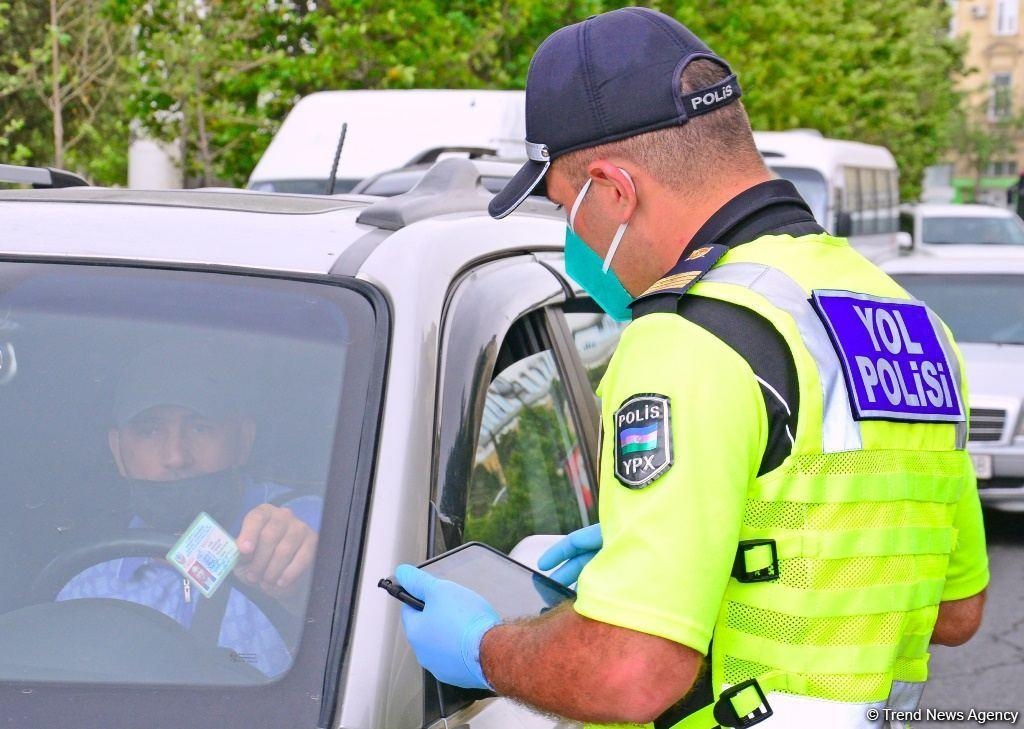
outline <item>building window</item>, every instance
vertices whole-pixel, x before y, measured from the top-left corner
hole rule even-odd
[[[990,162],[986,167],[985,172],[985,177],[1016,177],[1018,174],[1018,165],[1016,160],[998,160]]]
[[[1008,118],[1012,113],[1012,97],[1011,74],[1007,73],[994,73],[991,77],[991,92],[989,104],[989,120],[996,120]]]
[[[1018,32],[1018,20],[1019,0],[996,0],[995,5],[994,22],[995,26],[994,31],[996,35],[1016,35]]]

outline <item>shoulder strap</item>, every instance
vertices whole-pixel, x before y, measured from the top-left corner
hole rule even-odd
[[[677,300],[677,314],[705,329],[729,346],[746,361],[757,378],[764,398],[769,429],[767,442],[758,473],[758,477],[778,467],[792,451],[793,435],[796,431],[799,405],[799,390],[795,363],[791,350],[782,336],[768,320],[750,309],[737,304],[701,296],[688,296]]]
[[[727,246],[715,244],[696,248],[663,277],[632,301],[630,307],[634,318],[659,311],[675,312],[675,302],[681,297],[704,275],[709,271],[728,250]]]

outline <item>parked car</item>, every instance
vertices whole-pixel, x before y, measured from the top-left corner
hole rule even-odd
[[[504,699],[439,684],[419,667],[400,629],[400,603],[376,587],[401,562],[418,562],[472,539],[530,559],[554,538],[595,520],[598,405],[594,391],[621,330],[564,275],[564,215],[545,200],[530,201],[505,222],[490,219],[480,171],[467,160],[441,160],[410,194],[389,198],[284,195],[244,191],[141,191],[92,188],[0,191],[0,404],[0,455],[4,476],[0,484],[0,718],[5,727],[198,727],[493,728],[569,726]],[[273,679],[251,668],[248,656],[216,647],[154,609],[109,597],[54,602],[54,595],[78,570],[119,556],[162,557],[172,536],[125,530],[131,500],[112,454],[112,420],[128,362],[155,346],[165,353],[170,374],[197,353],[232,367],[233,384],[256,433],[243,468],[255,478],[322,500],[319,542],[310,585],[292,612],[271,611],[267,598],[252,597],[288,640],[287,666]]]
[[[961,348],[967,370],[970,414],[968,449],[975,467],[982,503],[993,508],[1008,511],[1024,511],[1024,313],[1024,259],[954,259],[917,255],[895,260],[885,265],[886,271],[914,296],[926,302],[950,327]]]
[[[1024,223],[1016,213],[1008,209],[978,204],[955,204],[922,203],[901,206],[900,217],[900,229],[911,235],[910,250],[948,257],[969,258],[980,256],[990,256],[1001,257],[1024,254]]]

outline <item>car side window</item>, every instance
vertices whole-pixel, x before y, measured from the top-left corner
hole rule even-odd
[[[565,534],[588,523],[594,497],[579,433],[573,419],[570,400],[552,348],[544,340],[544,333],[538,319],[529,317],[513,326],[502,345],[486,395],[466,508],[464,540],[482,541],[507,553],[523,538],[535,534]]]
[[[566,312],[565,317],[572,334],[575,345],[592,391],[596,393],[597,388],[606,370],[621,335],[627,323],[616,321],[606,314],[598,312]]]

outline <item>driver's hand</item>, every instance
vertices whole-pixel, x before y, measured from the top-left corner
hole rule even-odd
[[[314,561],[319,535],[289,509],[268,504],[261,504],[253,509],[245,516],[237,540],[240,555],[235,571],[236,576],[249,584],[257,585],[266,593],[280,600],[294,596],[305,586]]]

